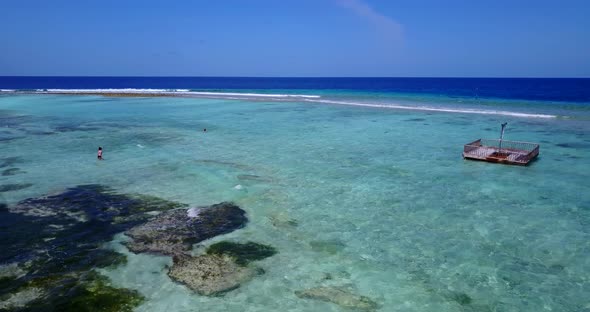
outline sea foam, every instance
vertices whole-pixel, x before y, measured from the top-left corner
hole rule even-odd
[[[300,94],[282,94],[260,93],[223,92],[201,91],[191,91],[188,89],[152,89],[130,88],[124,88],[122,89],[39,89],[34,93],[51,94],[113,94],[148,95],[164,95],[188,97],[198,97],[222,99],[235,100],[258,100],[262,99],[278,101],[304,101],[314,103],[378,108],[440,112],[451,113],[479,114],[488,115],[497,115],[528,118],[554,118],[558,115],[531,113],[527,113],[512,111],[469,108],[443,107],[438,107],[419,105],[401,105],[394,103],[381,103],[359,102],[323,99],[320,95]]]
[[[309,102],[340,105],[367,107],[379,108],[412,110],[457,113],[479,114],[492,115],[500,115],[517,117],[536,118],[556,118],[557,115],[524,113],[518,112],[495,110],[474,109],[462,108],[437,107],[421,106],[409,106],[394,104],[381,104],[369,103],[353,102],[329,100],[305,100]]]
[[[322,97],[318,95],[294,94],[280,94],[258,93],[223,92],[195,91],[191,91],[187,89],[150,89],[128,88],[122,89],[37,89],[36,93],[46,93],[50,94],[54,93],[63,94],[139,94],[164,94],[187,96],[223,97],[228,97],[241,99],[246,98],[291,98],[314,99]]]

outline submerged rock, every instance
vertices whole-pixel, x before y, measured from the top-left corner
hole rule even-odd
[[[4,210],[0,209],[0,231],[12,234],[0,242],[0,263],[29,263],[24,272],[15,271],[16,265],[9,266],[0,282],[0,301],[10,300],[11,307],[16,307],[16,302],[22,302],[23,310],[93,311],[130,311],[144,299],[136,291],[110,287],[107,279],[94,272],[93,268],[117,265],[126,262],[126,257],[111,250],[105,250],[100,247],[115,234],[125,231],[134,240],[127,245],[134,252],[153,252],[174,255],[174,264],[167,275],[203,295],[213,295],[222,293],[238,287],[263,271],[246,264],[272,255],[277,252],[272,247],[250,242],[243,244],[224,242],[212,245],[208,254],[192,257],[185,254],[193,244],[244,227],[248,220],[244,211],[234,204],[226,202],[210,206],[194,208],[190,211],[178,208],[184,205],[149,196],[119,194],[102,185],[85,185],[68,189],[63,193],[24,200],[13,206],[4,206]]]
[[[8,157],[0,159],[0,168],[3,168],[12,166],[16,164],[24,162],[23,158],[21,157]]]
[[[364,311],[374,311],[379,308],[379,304],[365,296],[354,294],[343,288],[339,287],[317,287],[304,290],[295,291],[295,295],[300,298],[320,300],[333,303],[345,308],[349,308]]]
[[[227,256],[209,254],[194,257],[184,256],[174,258],[174,264],[167,274],[174,280],[185,285],[199,294],[208,296],[221,294],[239,287],[241,284],[250,280],[255,276],[262,273],[259,269],[241,266],[236,263],[233,258]]]
[[[25,307],[31,302],[38,300],[44,296],[43,290],[38,288],[26,288],[26,289],[16,292],[0,298],[0,310],[14,310]]]
[[[0,136],[0,142],[10,142],[18,139],[22,139],[24,137],[20,136],[16,136],[6,137]]]
[[[162,213],[145,223],[132,228],[125,233],[133,239],[126,244],[130,251],[137,253],[144,252],[158,253],[173,256],[173,265],[167,274],[175,281],[185,285],[197,293],[208,296],[221,294],[236,288],[259,274],[263,273],[262,269],[246,266],[252,261],[263,259],[275,254],[276,250],[272,247],[252,242],[245,243],[221,242],[211,245],[204,255],[192,256],[187,254],[194,244],[215,236],[231,232],[244,226],[248,220],[244,211],[232,203],[225,202],[211,206],[170,210]]]
[[[585,143],[581,142],[564,142],[566,143],[561,143],[555,144],[556,146],[565,148],[580,149],[590,148],[590,144]]]
[[[461,305],[467,305],[471,304],[472,300],[472,298],[468,295],[466,293],[458,292],[450,292],[447,297],[451,300],[456,302]]]
[[[142,132],[138,133],[136,132],[133,136],[131,140],[132,142],[146,146],[161,146],[176,141],[180,140],[183,134],[177,133],[173,135],[160,132]]]
[[[34,216],[56,216],[73,219],[77,221],[99,220],[111,222],[116,217],[122,217],[130,220],[139,221],[143,221],[147,219],[142,213],[157,210],[162,211],[186,206],[186,205],[164,200],[156,197],[145,195],[127,195],[119,194],[107,187],[100,185],[82,185],[77,187],[69,188],[64,192],[59,194],[24,200],[20,202],[15,206],[11,208],[11,212]]]
[[[270,178],[260,176],[251,174],[241,174],[237,176],[238,180],[243,181],[248,181],[259,182],[268,183],[272,182],[272,179]]]
[[[81,124],[61,124],[63,125],[58,125],[53,128],[54,132],[65,133],[69,132],[82,131],[94,131],[101,130],[101,128],[97,127],[89,126]]]
[[[119,311],[130,312],[145,299],[135,290],[111,287],[108,278],[93,271],[88,273],[80,274],[56,275],[43,278],[35,279],[26,284],[17,292],[10,295],[11,298],[18,298],[20,305],[12,304],[12,309],[19,307],[25,307],[26,311],[61,311],[65,312],[92,311],[117,312]],[[23,302],[23,296],[26,302]]]
[[[232,203],[225,202],[206,207],[199,207],[197,217],[193,217],[189,216],[190,212],[193,208],[188,211],[184,209],[177,209],[164,212],[144,224],[134,227],[125,233],[134,240],[126,244],[130,251],[137,253],[144,252],[151,252],[169,255],[174,255],[188,251],[191,247],[194,244],[218,235],[228,233],[243,227],[247,222],[247,218],[244,211]]]
[[[310,244],[312,250],[316,252],[323,252],[329,254],[335,254],[339,252],[345,248],[346,246],[342,241],[338,240],[319,240],[315,241],[311,241]]]
[[[409,119],[403,121],[417,122],[422,121],[426,121],[426,119],[422,118],[413,118]]]
[[[294,228],[298,226],[299,224],[297,220],[290,217],[285,213],[280,213],[276,214],[273,214],[269,216],[267,216],[267,218],[271,223],[274,227],[281,228]]]
[[[205,159],[201,160],[197,160],[194,162],[210,165],[217,165],[230,167],[244,170],[248,170],[252,169],[248,166],[241,164],[232,162],[216,160],[208,159]]]
[[[102,276],[96,276],[92,280],[84,282],[69,290],[71,297],[61,302],[55,302],[54,305],[59,311],[70,311],[74,312],[81,311],[127,312],[132,312],[145,298],[136,291],[127,289],[117,288],[110,286],[107,278]]]
[[[19,184],[6,184],[0,185],[0,192],[5,192],[19,190],[31,187],[34,184],[28,183],[21,183]]]
[[[239,265],[244,266],[253,261],[260,260],[270,257],[278,253],[274,247],[253,242],[241,243],[222,241],[212,245],[207,248],[206,253],[210,255],[223,255],[231,257]]]
[[[14,262],[15,263],[4,264],[0,264],[0,279],[7,278],[19,278],[25,275],[26,271],[21,268],[18,263]]]
[[[10,168],[2,171],[1,175],[4,176],[10,176],[15,175],[21,173],[26,173],[18,168]]]

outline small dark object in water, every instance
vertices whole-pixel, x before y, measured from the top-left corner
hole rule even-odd
[[[298,290],[294,292],[297,297],[304,299],[311,299],[334,303],[340,307],[357,311],[375,311],[379,309],[380,305],[369,297],[364,296],[353,293],[343,287],[328,286],[324,287],[318,287],[302,290]]]
[[[223,242],[215,243],[207,248],[207,254],[227,255],[233,258],[238,265],[246,265],[252,261],[261,260],[274,255],[278,252],[274,247],[253,242],[242,243],[238,243],[226,241],[221,241]]]
[[[240,180],[248,181],[261,182],[272,182],[272,180],[273,179],[251,174],[241,174],[236,177]]]
[[[1,175],[4,176],[10,176],[15,175],[19,173],[25,173],[18,168],[10,168],[2,171]]]
[[[579,142],[570,142],[568,143],[560,143],[556,144],[556,146],[566,148],[572,148],[579,149],[590,148],[590,144],[587,144]]]
[[[207,129],[205,128],[202,130],[205,132],[207,132]]]
[[[3,192],[14,191],[24,189],[32,186],[34,184],[28,183],[24,183],[20,184],[6,184],[0,185],[0,193]]]
[[[412,121],[416,122],[420,121],[424,121],[427,119],[421,118],[411,118],[413,119],[408,119],[404,121]]]
[[[0,168],[3,168],[11,166],[18,163],[22,163],[23,161],[21,157],[6,157],[8,158],[3,158],[0,162]]]
[[[101,129],[98,127],[90,127],[82,125],[61,125],[59,126],[54,127],[54,131],[57,132],[64,133],[78,131],[96,131]]]
[[[458,303],[461,305],[468,305],[472,302],[472,298],[468,295],[464,293],[460,292],[453,292],[449,295],[449,299]]]
[[[323,240],[318,240],[316,241],[312,241],[311,240],[310,245],[313,251],[318,252],[324,252],[330,254],[335,254],[339,252],[345,248],[346,246],[344,243],[338,240],[329,240],[321,241]]]
[[[17,139],[24,138],[22,137],[0,137],[0,142],[9,142]]]
[[[26,133],[32,135],[52,135],[56,134],[56,132],[50,131],[31,130],[26,130]]]

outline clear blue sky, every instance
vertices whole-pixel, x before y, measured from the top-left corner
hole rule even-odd
[[[463,0],[179,0],[171,1],[133,0],[102,0],[96,1],[74,0],[0,0],[0,75],[219,76],[386,76],[537,77],[590,77],[590,0]]]

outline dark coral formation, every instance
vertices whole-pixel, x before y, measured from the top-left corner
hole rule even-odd
[[[403,120],[405,121],[418,122],[422,121],[426,121],[426,119],[422,118],[410,118],[412,119]]]
[[[457,292],[453,293],[452,294],[450,297],[452,300],[462,305],[467,305],[471,304],[472,300],[472,298],[468,295],[464,293]]]
[[[98,127],[89,126],[81,124],[62,124],[54,127],[54,131],[57,132],[63,133],[79,131],[96,131],[102,129]]]
[[[100,247],[117,233],[125,232],[134,240],[127,245],[133,252],[154,252],[173,256],[174,262],[168,273],[170,277],[203,295],[217,295],[238,287],[263,271],[247,264],[273,255],[277,252],[272,247],[250,242],[243,244],[224,242],[212,245],[206,255],[192,256],[187,254],[193,244],[244,227],[248,220],[244,211],[234,204],[226,202],[205,207],[182,209],[185,205],[160,199],[152,196],[119,194],[108,188],[100,185],[84,185],[68,189],[62,193],[24,200],[13,206],[0,205],[0,232],[11,232],[9,236],[0,242],[0,262],[13,273],[0,276],[0,298],[4,303],[0,310],[6,307],[12,310],[101,311],[130,311],[144,299],[136,291],[112,288],[106,279],[95,272],[93,268],[119,265],[127,261],[124,255]]]
[[[208,247],[206,253],[210,255],[223,255],[231,257],[238,265],[244,266],[253,261],[261,260],[274,255],[278,252],[274,247],[253,242],[241,243],[223,241],[214,244]]]
[[[18,255],[26,258],[27,253],[36,254],[40,250],[44,250],[52,265],[62,264],[68,267],[75,267],[75,263],[80,263],[84,266],[96,261],[109,252],[97,247],[102,243],[111,239],[114,234],[124,231],[152,217],[145,211],[166,210],[181,206],[180,204],[157,199],[117,194],[111,190],[99,185],[86,185],[68,189],[62,193],[55,195],[24,200],[13,206],[8,208],[10,213],[5,213],[0,220],[0,229],[5,229],[12,234],[1,244],[6,244],[0,257],[0,263]]]
[[[29,199],[19,202],[16,206],[11,208],[12,212],[28,215],[47,216],[57,216],[77,220],[113,222],[115,220],[127,219],[134,225],[148,219],[150,215],[138,214],[150,211],[162,211],[186,206],[182,204],[166,201],[155,197],[138,195],[127,195],[117,194],[109,188],[99,185],[83,185],[77,187],[71,188],[60,194],[36,198]]]
[[[221,234],[228,233],[245,226],[248,220],[244,211],[232,203],[224,202],[213,206],[172,210],[161,213],[146,223],[136,226],[125,233],[134,240],[126,244],[130,251],[138,253],[145,252],[164,254],[173,256],[173,265],[167,273],[173,280],[185,285],[194,291],[202,295],[218,295],[239,287],[239,286],[265,271],[247,264],[276,254],[276,250],[272,247],[252,242],[243,243],[227,242],[221,242],[211,245],[203,255],[193,256],[187,254],[194,244]]]
[[[60,194],[24,200],[13,206],[2,205],[4,209],[0,209],[0,232],[9,234],[0,241],[0,264],[17,263],[19,270],[26,272],[19,276],[9,276],[3,278],[0,291],[0,301],[15,302],[31,297],[32,303],[26,306],[26,310],[34,306],[38,310],[51,310],[55,307],[61,307],[55,311],[128,311],[140,302],[141,296],[134,292],[110,287],[91,269],[116,265],[126,262],[126,256],[100,247],[107,241],[111,240],[114,234],[124,231],[153,217],[149,212],[173,209],[184,205],[147,196],[122,195],[100,185],[86,185],[71,188]],[[82,302],[95,302],[87,306]],[[83,298],[75,304],[77,297]],[[11,310],[19,309],[15,306]]]
[[[20,183],[16,184],[6,184],[0,185],[0,193],[2,192],[6,192],[19,190],[31,187],[34,184],[28,183]]]
[[[81,311],[130,312],[143,301],[144,297],[134,290],[116,288],[110,285],[107,278],[95,272],[61,275],[34,279],[23,285],[16,291],[8,295],[0,296],[4,301],[4,305],[0,305],[0,310],[5,309],[12,311],[53,311],[76,312]]]
[[[4,176],[10,176],[15,175],[20,173],[24,173],[24,171],[23,171],[18,168],[10,168],[2,171],[1,175]]]
[[[198,215],[191,217],[185,209],[172,210],[162,213],[144,224],[135,227],[125,233],[134,240],[127,244],[128,248],[135,253],[144,252],[148,252],[159,253],[169,255],[175,255],[190,250],[192,245],[215,236],[228,233],[245,226],[247,219],[245,212],[233,203],[225,202],[206,207],[198,208]]]
[[[0,168],[4,168],[12,166],[16,164],[24,162],[24,160],[20,157],[5,157],[7,158],[0,159]]]
[[[107,278],[96,274],[90,279],[72,287],[69,291],[69,298],[60,302],[56,302],[52,304],[57,310],[66,312],[91,311],[119,312],[130,312],[144,300],[144,297],[140,295],[137,291],[126,289],[117,288],[110,286]]]

